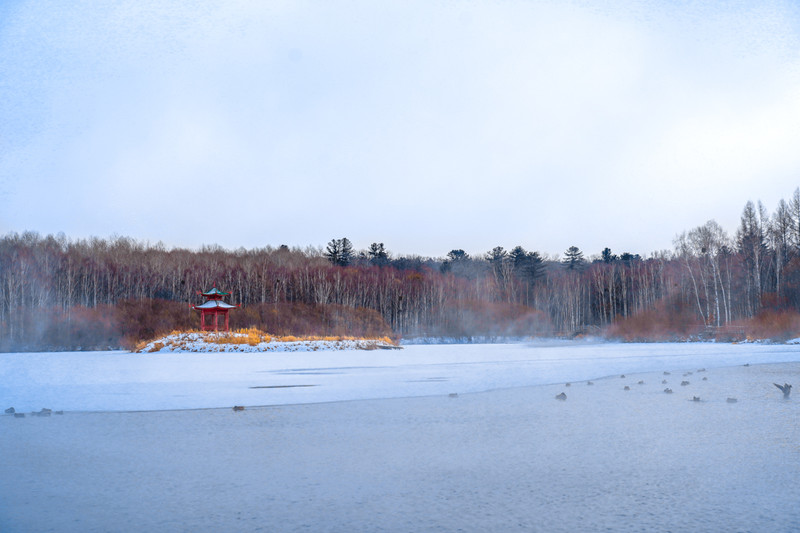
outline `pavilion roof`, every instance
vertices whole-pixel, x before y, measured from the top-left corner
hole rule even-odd
[[[215,287],[213,287],[213,288],[205,292],[201,293],[202,295],[207,297],[212,296],[227,296],[231,294],[226,292],[221,291]]]
[[[226,303],[220,300],[210,300],[202,304],[193,306],[194,309],[212,309],[216,308],[225,309],[229,309],[237,307],[237,306]]]

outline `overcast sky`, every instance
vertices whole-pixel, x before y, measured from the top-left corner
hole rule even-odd
[[[476,255],[499,245],[559,254],[573,244],[592,256],[607,247],[643,254],[670,248],[676,234],[714,219],[733,234],[745,202],[761,200],[770,213],[800,185],[800,10],[795,2],[485,1],[166,1],[33,1],[0,2],[0,234],[30,230],[74,237],[124,235],[186,248],[215,243],[227,248],[272,246],[324,246],[331,238],[348,237],[359,250],[380,241],[393,253],[442,256],[455,247]]]

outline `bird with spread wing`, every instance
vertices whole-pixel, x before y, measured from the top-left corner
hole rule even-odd
[[[791,384],[785,383],[784,385],[780,385],[776,383],[773,383],[776,387],[782,391],[784,395],[784,398],[788,398],[790,394],[792,386]]]

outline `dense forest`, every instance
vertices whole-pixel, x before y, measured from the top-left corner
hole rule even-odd
[[[74,240],[63,236],[12,233],[0,238],[0,350],[91,349],[117,348],[175,329],[197,328],[200,320],[189,304],[203,302],[196,292],[215,286],[230,292],[229,302],[242,306],[231,313],[231,328],[255,326],[275,334],[322,334],[407,337],[546,336],[601,335],[628,340],[786,338],[800,333],[800,188],[770,214],[760,203],[746,203],[737,229],[730,235],[713,220],[676,236],[673,249],[644,256],[628,252],[616,254],[608,247],[589,257],[573,245],[560,257],[551,257],[516,246],[507,250],[500,245],[477,257],[455,248],[441,258],[393,257],[380,242],[356,252],[348,238],[333,238],[324,249],[287,247],[229,250],[206,245],[199,250],[171,249],[125,237]]]

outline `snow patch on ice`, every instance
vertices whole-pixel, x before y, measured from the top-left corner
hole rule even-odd
[[[568,345],[609,344],[617,343],[618,341],[597,336],[582,336],[573,338],[553,337],[507,336],[458,336],[450,337],[428,336],[405,337],[399,341],[400,346],[431,345],[486,345],[509,344],[524,344],[534,346],[564,346]]]

